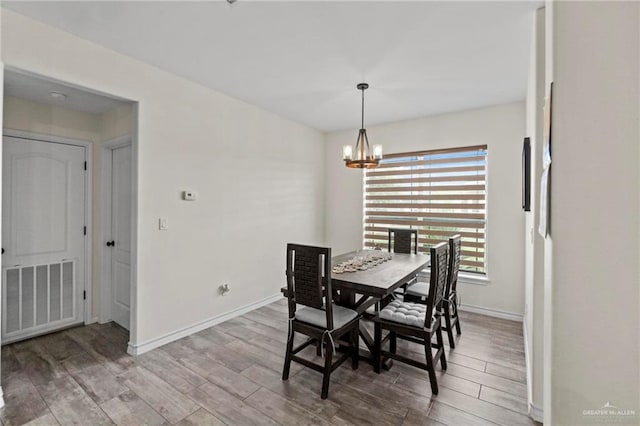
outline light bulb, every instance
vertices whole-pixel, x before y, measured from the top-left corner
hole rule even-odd
[[[343,160],[348,160],[348,161],[352,160],[353,156],[353,153],[352,148],[350,145],[347,145],[343,146]]]
[[[374,145],[373,150],[373,155],[375,159],[381,159],[382,157],[382,145]]]

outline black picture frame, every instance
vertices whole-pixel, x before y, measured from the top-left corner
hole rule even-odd
[[[531,211],[531,145],[529,137],[525,137],[524,140],[522,154],[522,207],[525,212]]]

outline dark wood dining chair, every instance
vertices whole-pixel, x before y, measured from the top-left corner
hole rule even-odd
[[[447,265],[449,246],[445,241],[430,249],[431,262],[430,269],[430,292],[427,303],[423,304],[393,300],[381,309],[374,320],[375,360],[374,370],[379,373],[384,359],[389,358],[426,370],[429,376],[432,392],[435,396],[438,392],[438,387],[435,368],[439,360],[442,370],[447,369],[441,323],[443,298],[446,285]],[[397,353],[397,338],[423,345],[425,352],[425,363],[404,356]],[[389,350],[385,350],[383,346],[389,340]],[[388,331],[385,337],[381,336],[384,329]],[[436,342],[432,342],[435,336]]]
[[[282,380],[288,381],[291,361],[297,362],[323,374],[321,398],[326,399],[328,394],[330,374],[350,356],[352,360],[352,368],[357,370],[359,353],[358,354],[359,339],[358,335],[359,317],[357,312],[333,303],[331,280],[331,248],[326,248],[293,244],[287,244],[287,290],[289,321],[289,329]],[[324,364],[320,365],[296,355],[307,346],[318,343],[324,347]],[[333,363],[333,356],[337,342],[348,349]],[[294,348],[294,340],[297,332],[310,337],[305,342]],[[303,306],[298,310],[298,304]]]
[[[449,238],[448,242],[449,246],[449,257],[447,271],[447,282],[443,299],[443,313],[445,324],[442,329],[447,332],[449,345],[453,350],[455,347],[455,342],[453,332],[454,325],[459,336],[461,332],[460,322],[458,312],[458,300],[457,285],[458,275],[461,257],[461,236],[458,234]],[[404,300],[409,302],[426,303],[429,293],[429,284],[425,282],[417,282],[406,289],[404,296]]]
[[[449,252],[450,252],[448,265],[447,280],[443,302],[443,312],[445,320],[445,324],[444,329],[447,333],[450,347],[455,349],[455,343],[453,333],[453,328],[455,325],[457,335],[461,335],[461,330],[460,321],[458,313],[458,302],[457,285],[461,256],[461,236],[458,234],[449,239]]]
[[[418,244],[418,231],[415,229],[388,228],[388,252],[410,254],[417,254]],[[417,282],[417,277],[413,276],[408,279],[396,292],[397,295],[403,295],[407,287],[408,287]]]
[[[416,229],[408,229],[388,228],[388,251],[398,253],[410,253],[417,254],[418,244],[418,233]]]

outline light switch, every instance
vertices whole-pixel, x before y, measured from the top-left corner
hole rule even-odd
[[[159,230],[168,230],[168,218],[164,217],[160,217],[159,220]]]

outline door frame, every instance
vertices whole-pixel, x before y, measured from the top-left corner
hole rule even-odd
[[[130,146],[133,148],[133,139],[131,135],[125,135],[103,142],[101,153],[102,160],[101,181],[101,222],[99,240],[101,243],[101,264],[100,287],[100,308],[99,323],[105,323],[112,320],[111,310],[112,300],[112,273],[111,269],[112,251],[105,248],[104,242],[111,237],[112,213],[112,154],[115,149]],[[135,307],[133,302],[134,290],[133,280],[131,281],[130,328],[133,320]],[[131,260],[132,269],[135,258],[132,243]],[[132,203],[131,220],[133,220],[133,204],[134,200],[132,191]],[[134,186],[133,170],[130,184]],[[133,242],[134,227],[131,228]]]
[[[78,146],[85,148],[85,157],[86,169],[84,182],[85,188],[84,222],[87,229],[84,241],[84,268],[85,272],[84,283],[84,289],[86,297],[82,302],[84,306],[83,322],[87,325],[98,320],[93,317],[92,302],[93,275],[92,266],[93,252],[92,248],[93,242],[93,223],[92,219],[93,193],[93,181],[92,177],[93,171],[93,146],[92,142],[88,141],[18,130],[3,128],[3,136],[11,137],[49,143],[54,143]]]
[[[128,354],[137,355],[138,339],[138,319],[137,302],[138,280],[138,219],[139,210],[138,206],[139,164],[140,122],[140,114],[141,102],[134,97],[130,97],[123,93],[118,94],[112,93],[113,87],[103,82],[91,81],[91,87],[56,78],[40,73],[27,70],[23,68],[2,62],[0,57],[0,76],[4,81],[4,71],[8,70],[35,77],[64,85],[84,91],[119,100],[124,103],[130,103],[132,108],[131,117],[132,159],[132,201],[131,242],[132,254],[131,277],[132,296],[131,301],[131,320],[129,333]],[[1,386],[0,388],[0,408],[3,404]],[[0,114],[0,128],[3,128],[2,114]],[[0,95],[3,95],[3,86],[0,85]],[[0,113],[4,104],[0,103]],[[0,171],[2,170],[2,162],[0,161]],[[99,166],[90,162],[91,166]],[[98,318],[91,318],[92,322]],[[0,160],[2,157],[0,148]]]

